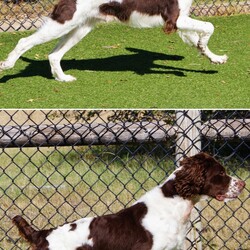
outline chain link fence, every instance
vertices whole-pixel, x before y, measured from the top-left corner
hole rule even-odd
[[[185,155],[189,155],[199,151],[206,151],[215,156],[227,169],[229,173],[246,181],[246,188],[239,198],[226,204],[213,200],[201,202],[196,207],[187,242],[185,249],[205,249],[248,250],[250,245],[249,231],[250,225],[249,215],[250,207],[249,200],[250,178],[250,111],[202,111],[194,110],[186,111],[160,110],[156,111],[148,110],[106,110],[95,111],[85,110],[0,110],[0,245],[0,249],[29,249],[27,245],[19,236],[17,230],[11,223],[11,218],[18,214],[22,215],[35,227],[40,229],[52,227],[84,217],[112,213],[131,205],[144,193],[160,183],[176,168],[179,159]]]
[[[42,23],[43,17],[48,16],[51,12],[54,4],[58,2],[54,0],[0,0],[0,31],[27,30],[40,27]],[[248,0],[195,0],[193,4],[192,14],[197,15],[228,15],[244,13],[250,13],[250,1]]]

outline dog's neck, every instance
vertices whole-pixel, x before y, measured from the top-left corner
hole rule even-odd
[[[173,198],[175,196],[179,195],[181,198],[181,196],[178,192],[175,187],[175,175],[176,171],[180,170],[182,168],[178,168],[177,170],[172,173],[162,185],[160,185],[161,190],[163,194],[166,198]],[[197,202],[199,202],[202,197],[200,196],[202,195],[195,195],[193,196],[188,198],[184,198],[188,201],[190,201],[190,203],[193,207]]]

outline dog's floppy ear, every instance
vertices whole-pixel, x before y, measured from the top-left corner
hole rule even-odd
[[[165,8],[165,10],[163,14],[164,19],[166,20],[164,25],[163,29],[166,34],[170,34],[171,33],[176,32],[177,28],[176,23],[179,16],[179,8],[178,1],[176,0],[171,0],[167,1],[167,8]]]
[[[176,172],[176,176],[174,185],[175,185],[176,190],[179,195],[184,198],[190,198],[193,196],[201,194],[201,191],[204,185],[205,181],[205,171],[204,162],[206,158],[206,154],[202,153],[192,157],[187,157],[185,158],[180,162],[181,168],[180,170]]]

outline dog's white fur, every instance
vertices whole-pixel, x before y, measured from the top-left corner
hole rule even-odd
[[[91,31],[95,24],[101,21],[107,21],[114,20],[115,18],[101,14],[99,11],[99,7],[101,4],[109,2],[109,0],[77,0],[76,10],[72,19],[67,21],[63,24],[59,23],[51,18],[47,18],[41,28],[29,37],[20,39],[14,50],[10,53],[5,61],[0,62],[0,70],[8,69],[13,67],[20,56],[35,45],[41,44],[50,41],[54,39],[61,38],[59,42],[52,52],[49,55],[49,60],[53,76],[60,81],[72,81],[77,79],[70,75],[66,75],[61,68],[60,62],[65,53],[71,49],[75,45],[85,36]],[[197,20],[190,18],[189,16],[192,0],[178,0],[180,12],[176,25],[180,36],[185,43],[195,46],[200,50],[202,54],[209,58],[212,63],[221,64],[227,62],[227,55],[220,56],[215,54],[210,51],[207,45],[210,38],[214,31],[214,27],[211,23]],[[163,25],[164,21],[161,16],[155,16],[143,15],[134,11],[130,17],[128,24],[135,27],[151,27]],[[121,3],[121,0],[116,1]]]
[[[72,231],[71,230],[70,223],[62,226],[60,226],[55,230],[47,237],[47,241],[49,242],[49,249],[54,250],[74,250],[79,246],[84,245],[93,246],[93,242],[92,239],[89,239],[90,232],[89,228],[91,221],[92,223],[93,218],[84,218],[76,221],[74,222],[77,226],[76,230]]]

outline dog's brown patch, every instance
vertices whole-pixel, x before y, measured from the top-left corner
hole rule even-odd
[[[74,223],[70,224],[71,229],[70,230],[70,231],[74,231],[77,227],[77,224],[75,223]]]
[[[91,250],[94,248],[88,245],[84,245],[75,249],[78,250]]]
[[[179,8],[177,0],[132,0],[134,1],[129,0],[125,0],[120,3],[116,1],[111,1],[111,2],[100,5],[99,9],[102,14],[116,16],[120,21],[124,22],[128,21],[133,11],[135,11],[152,16],[155,15],[161,15],[165,23],[164,28],[164,32],[168,34],[177,30],[176,23],[177,19],[179,15]]]
[[[56,21],[62,24],[64,24],[66,20],[67,21],[72,19],[74,14],[76,10],[76,0],[60,0],[60,2],[56,5],[55,6],[53,11],[51,15],[51,18]]]
[[[94,218],[90,225],[90,237],[93,241],[94,245],[93,249],[108,250],[115,250],[113,249],[126,250],[130,249],[151,250],[153,243],[153,239],[151,233],[144,229],[141,223],[143,219],[147,212],[147,206],[142,202],[134,205],[115,214],[107,215],[99,217]]]

